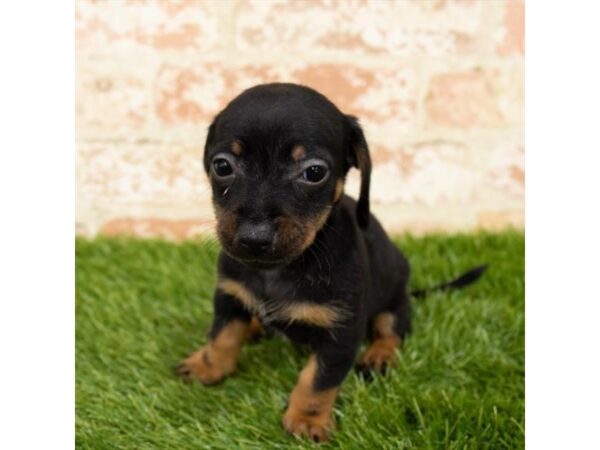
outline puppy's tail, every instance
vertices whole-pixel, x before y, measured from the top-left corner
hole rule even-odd
[[[430,293],[442,291],[448,291],[461,288],[473,283],[481,277],[487,268],[487,264],[485,264],[474,268],[454,279],[429,288],[412,291],[410,295],[418,299],[424,298]]]

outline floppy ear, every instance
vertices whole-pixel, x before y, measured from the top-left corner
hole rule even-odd
[[[367,143],[357,118],[348,114],[346,117],[348,126],[348,135],[347,164],[348,168],[352,166],[357,167],[361,173],[361,181],[360,192],[356,210],[357,221],[360,227],[364,229],[368,227],[370,212],[369,198],[371,167],[371,160]]]

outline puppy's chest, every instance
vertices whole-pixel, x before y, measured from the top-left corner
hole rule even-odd
[[[341,299],[335,298],[335,292],[330,285],[323,283],[313,283],[303,275],[287,277],[275,272],[268,272],[245,280],[222,280],[219,284],[221,289],[231,295],[253,314],[259,317],[263,323],[283,327],[295,324],[299,324],[326,328],[330,328],[341,322],[351,314],[346,304]]]
[[[286,272],[274,271],[266,271],[259,278],[259,282],[255,284],[258,293],[264,300],[269,301],[313,302],[320,303],[332,298],[335,294],[334,290],[331,284],[323,280],[318,279],[316,275],[309,272],[301,273],[295,272],[290,274]]]

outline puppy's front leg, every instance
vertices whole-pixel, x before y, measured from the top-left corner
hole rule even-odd
[[[331,342],[317,349],[310,357],[307,364],[300,373],[298,381],[290,396],[288,406],[283,418],[283,425],[286,431],[298,437],[308,437],[318,443],[327,440],[334,427],[334,422],[332,414],[334,404],[340,385],[352,366],[356,352],[356,348],[340,348]]]
[[[243,343],[248,338],[251,331],[250,326],[251,316],[234,297],[217,289],[214,296],[214,306],[215,314],[208,344],[184,360],[177,368],[179,375],[188,380],[196,379],[206,385],[213,385],[218,383],[235,371],[238,357]]]

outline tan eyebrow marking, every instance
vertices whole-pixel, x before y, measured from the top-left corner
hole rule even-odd
[[[242,147],[239,141],[235,140],[234,140],[231,145],[231,149],[232,153],[236,155],[236,156],[240,156],[242,152]]]
[[[301,145],[298,145],[294,146],[291,152],[291,155],[294,160],[297,161],[304,157],[306,154],[306,149]]]

